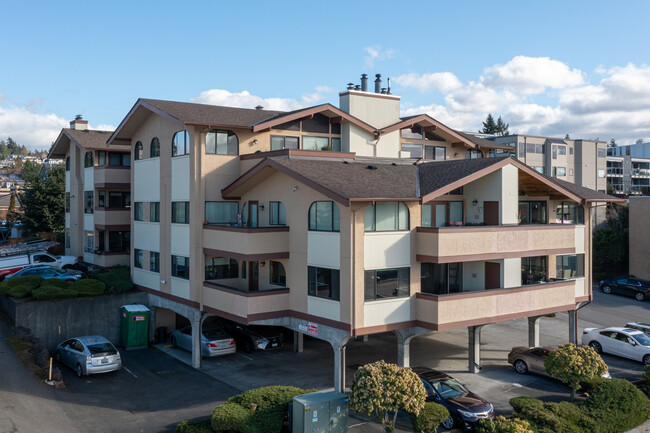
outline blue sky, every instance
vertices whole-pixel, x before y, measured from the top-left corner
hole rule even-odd
[[[650,47],[645,25],[650,12],[650,2],[565,1],[536,2],[481,2],[477,1],[367,2],[244,1],[232,2],[65,2],[0,2],[3,36],[0,40],[0,139],[9,136],[31,148],[48,148],[60,129],[80,112],[93,128],[111,129],[119,124],[138,97],[144,97],[250,107],[260,104],[271,109],[290,109],[325,102],[338,104],[338,94],[350,80],[358,84],[361,73],[391,77],[393,93],[401,96],[404,115],[425,112],[457,129],[477,130],[488,112],[503,116],[513,132],[608,139],[616,138],[619,145],[650,138]]]

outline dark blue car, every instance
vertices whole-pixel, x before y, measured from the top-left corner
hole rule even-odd
[[[643,301],[650,298],[650,282],[648,281],[632,278],[620,278],[616,280],[605,280],[601,281],[599,287],[604,294],[616,293],[628,296],[632,296],[639,301]]]

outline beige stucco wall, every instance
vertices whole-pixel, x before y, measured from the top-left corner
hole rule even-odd
[[[290,308],[290,293],[271,294],[262,296],[246,297],[243,293],[239,294],[215,289],[208,287],[203,287],[203,297],[205,305],[210,306],[218,310],[241,317],[245,317],[254,314],[266,313],[276,311],[283,311]]]
[[[227,250],[234,253],[241,254],[264,254],[285,252],[289,252],[290,235],[289,231],[259,232],[252,230],[249,233],[244,230],[238,231],[234,231],[205,228],[203,230],[203,242],[204,248],[219,250]]]
[[[95,225],[105,226],[110,225],[126,225],[130,224],[131,216],[131,208],[118,208],[114,209],[108,208],[95,208],[93,216]]]
[[[130,167],[122,167],[100,166],[96,166],[94,169],[94,182],[96,185],[109,183],[130,184]]]
[[[385,128],[400,121],[400,96],[380,95],[370,92],[364,92],[350,91],[340,94],[339,101],[339,105],[342,110],[379,129]],[[373,86],[373,82],[368,84]]]
[[[650,215],[650,197],[631,197],[629,203],[629,273],[638,278],[650,280],[650,225],[648,222],[648,215]]]

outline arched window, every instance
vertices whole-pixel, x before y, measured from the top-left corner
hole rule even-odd
[[[275,285],[286,286],[286,274],[284,266],[280,262],[274,261],[270,261],[270,266],[269,283]]]
[[[483,158],[483,155],[481,151],[480,150],[476,150],[470,149],[472,150],[467,150],[465,154],[465,159],[478,159]]]
[[[93,152],[91,151],[89,151],[85,153],[85,166],[86,168],[91,167],[93,167],[94,163],[93,156]]]
[[[65,169],[66,171],[70,171],[70,157],[67,157],[65,163]]]
[[[160,155],[160,145],[159,141],[157,137],[154,137],[151,142],[150,151],[150,157],[154,158],[155,157],[159,157]]]
[[[134,155],[134,160],[138,160],[143,158],[143,145],[141,141],[137,141],[135,146]]]
[[[237,260],[220,257],[214,257],[209,260],[206,260],[205,269],[205,279],[208,280],[223,279],[238,278],[238,264]]]
[[[365,232],[384,231],[396,231],[409,229],[409,213],[408,208],[404,202],[376,202],[374,206],[366,208],[364,217],[365,223]]]
[[[206,154],[231,155],[238,155],[238,138],[234,132],[226,130],[212,130],[206,134]]]
[[[309,230],[317,231],[340,232],[340,213],[337,204],[331,201],[318,201],[311,204],[309,211]]]
[[[189,154],[189,134],[184,129],[183,131],[179,131],[175,133],[172,142],[172,156],[178,156],[185,155]]]

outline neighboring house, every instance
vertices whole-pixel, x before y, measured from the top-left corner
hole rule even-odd
[[[613,187],[617,194],[628,196],[633,195],[647,195],[650,188],[650,142],[643,143],[639,141],[635,144],[611,147],[607,149],[607,180]]]
[[[289,112],[235,108],[140,98],[112,134],[103,134],[92,147],[79,142],[82,131],[65,129],[50,154],[70,158],[70,189],[73,196],[110,187],[98,180],[95,166],[93,189],[71,179],[84,177],[83,154],[91,148],[95,159],[104,139],[108,152],[131,150],[133,162],[129,181],[121,178],[120,185],[131,185],[133,204],[124,226],[131,224],[131,269],[135,286],[148,293],[153,327],[175,328],[177,315],[185,317],[197,331],[207,316],[215,315],[246,324],[280,325],[295,330],[296,347],[301,348],[303,333],[329,342],[334,350],[336,390],[344,383],[345,344],[355,337],[390,331],[396,332],[399,364],[408,366],[410,339],[426,332],[468,328],[469,369],[476,372],[480,363],[480,330],[483,325],[528,316],[530,345],[539,344],[539,317],[564,310],[570,314],[569,340],[576,342],[576,309],[591,298],[591,219],[595,203],[619,200],[558,178],[548,177],[508,155],[511,147],[456,131],[425,114],[400,118],[400,98],[383,90],[378,76],[375,92],[368,92],[365,76],[360,86],[341,92],[339,107],[325,104]],[[83,214],[83,201],[77,201],[66,220],[73,249],[80,250],[88,236],[98,234],[97,214]],[[194,333],[193,366],[201,366],[199,331]],[[504,351],[516,341],[504,341]]]
[[[629,274],[639,279],[650,280],[650,268],[648,265],[650,262],[650,227],[648,224],[648,216],[650,213],[650,197],[630,197],[629,202]]]
[[[87,129],[88,122],[78,117],[70,123],[70,128],[63,129],[54,143],[47,158],[65,160],[65,246],[66,254],[78,257],[85,263],[101,267],[108,267],[118,265],[128,265],[130,260],[131,207],[130,198],[130,145],[114,145],[108,148],[105,141],[111,136],[111,131],[96,131]]]

